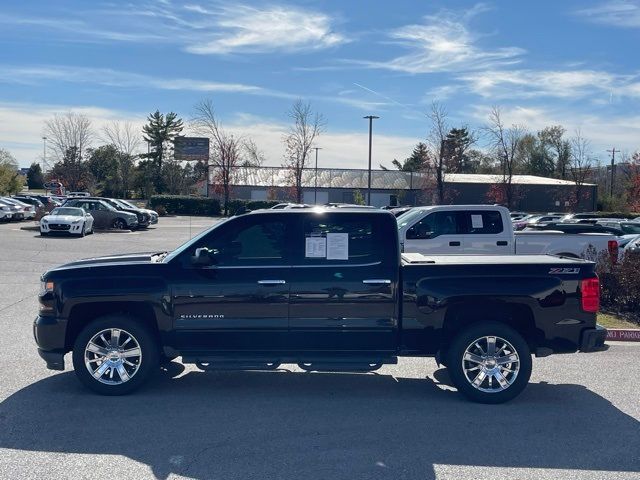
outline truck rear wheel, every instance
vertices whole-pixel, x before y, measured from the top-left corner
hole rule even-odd
[[[524,390],[530,378],[532,367],[531,353],[527,343],[519,333],[507,325],[497,322],[483,322],[468,327],[455,337],[448,349],[447,364],[451,379],[459,392],[475,402],[493,404],[503,403],[514,398]]]
[[[75,341],[72,358],[76,375],[83,384],[95,392],[104,395],[122,395],[132,392],[144,383],[158,370],[159,358],[158,346],[152,333],[143,325],[131,317],[120,315],[108,315],[93,321],[82,330]]]

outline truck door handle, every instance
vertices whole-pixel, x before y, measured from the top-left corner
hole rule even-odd
[[[449,241],[449,246],[460,246],[460,241],[451,241],[450,243]]]
[[[391,280],[387,279],[366,279],[362,281],[365,284],[391,284]]]
[[[286,284],[286,281],[284,280],[259,280],[257,283],[261,285],[281,285]]]
[[[497,245],[500,246],[507,246],[508,244],[508,242],[506,241],[497,241]]]

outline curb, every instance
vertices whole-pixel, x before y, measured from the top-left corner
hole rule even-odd
[[[640,342],[640,329],[608,329],[606,339],[608,341],[621,341],[636,342]]]

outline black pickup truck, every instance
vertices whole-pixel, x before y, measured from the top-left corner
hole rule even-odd
[[[606,330],[596,325],[600,286],[592,262],[549,256],[423,256],[419,254],[400,254],[396,221],[391,213],[380,210],[318,209],[253,212],[221,221],[172,252],[121,255],[75,261],[43,274],[39,313],[33,328],[40,354],[50,369],[63,370],[65,353],[71,352],[76,375],[87,386],[100,394],[117,395],[134,391],[158,369],[160,363],[181,356],[183,363],[193,363],[203,369],[277,369],[282,363],[293,363],[307,371],[374,371],[384,364],[396,363],[399,356],[433,357],[447,368],[457,389],[475,402],[502,403],[523,391],[531,375],[532,355],[545,356],[553,353],[588,352],[604,349]]]

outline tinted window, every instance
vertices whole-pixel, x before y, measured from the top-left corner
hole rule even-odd
[[[215,265],[224,266],[277,265],[286,264],[286,225],[284,221],[260,221],[260,218],[244,218],[238,221],[232,222],[220,231],[216,230],[201,242],[197,244],[197,248],[202,247],[208,248],[215,261]],[[195,248],[189,250],[189,256],[194,254]]]
[[[450,235],[462,233],[463,229],[461,225],[461,220],[462,212],[452,211],[443,211],[431,213],[413,225],[407,232],[407,239],[417,239],[434,238],[441,235]]]
[[[304,262],[308,264],[359,264],[383,261],[384,253],[384,245],[376,219],[369,217],[354,217],[347,215],[334,215],[317,218],[304,218],[303,236],[300,240],[304,256]],[[346,249],[342,248],[335,249],[334,239],[346,239]],[[333,256],[337,252],[344,252],[347,259],[326,258]],[[313,242],[315,238],[319,242],[312,251],[307,239]],[[346,237],[333,237],[327,234],[346,234]]]
[[[465,212],[465,220],[466,225],[464,229],[464,233],[471,234],[497,234],[503,232],[503,228],[502,217],[499,211],[473,211],[469,212]]]

